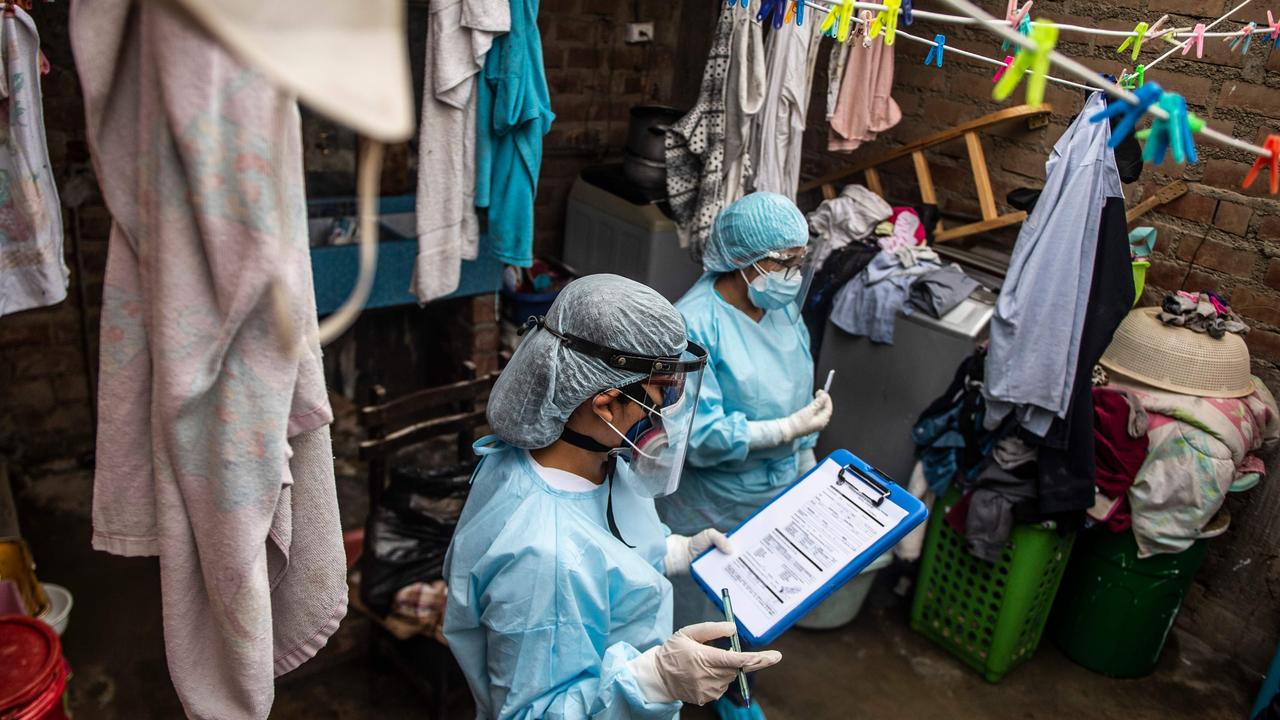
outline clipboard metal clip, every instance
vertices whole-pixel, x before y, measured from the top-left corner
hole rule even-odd
[[[888,488],[879,481],[859,468],[851,464],[846,464],[838,472],[838,484],[845,484],[850,486],[875,506],[880,506],[891,494]],[[862,483],[855,483],[846,478],[846,470],[856,476]],[[876,493],[870,495],[860,487],[864,484],[871,487]]]

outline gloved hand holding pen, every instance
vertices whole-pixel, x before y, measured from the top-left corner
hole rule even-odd
[[[690,537],[676,534],[669,535],[666,540],[667,550],[664,559],[664,574],[669,577],[689,573],[692,560],[714,545],[723,553],[731,556],[735,551],[733,545],[725,535],[716,529],[710,528],[702,531]]]
[[[807,405],[786,417],[770,420],[748,422],[749,444],[751,449],[763,449],[775,447],[803,436],[824,429],[831,420],[833,409],[832,400],[827,392],[821,389],[816,392],[813,400]]]
[[[731,636],[735,631],[735,624],[727,622],[705,622],[685,627],[675,633],[662,645],[645,652],[632,661],[632,668],[643,692],[649,702],[667,702],[677,700],[701,705],[719,698],[736,678],[738,671],[755,672],[777,664],[782,656],[778,651],[736,652],[710,646],[703,643]]]

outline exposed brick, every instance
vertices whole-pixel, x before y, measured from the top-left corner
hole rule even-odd
[[[1253,360],[1265,360],[1271,362],[1280,362],[1280,333],[1259,329],[1253,329],[1245,338]]]
[[[1238,287],[1233,292],[1231,298],[1232,309],[1252,323],[1256,321],[1271,326],[1280,327],[1280,294],[1268,291],[1260,291],[1247,287]]]
[[[1200,237],[1186,237],[1178,244],[1177,255],[1180,259],[1193,262],[1197,266],[1204,267],[1237,276],[1246,276],[1252,272],[1257,255],[1253,251],[1238,248],[1218,241],[1206,239],[1202,241]]]
[[[579,69],[591,69],[598,70],[601,63],[602,54],[599,49],[592,48],[572,47],[567,50],[567,67]]]
[[[1264,280],[1268,286],[1275,289],[1280,290],[1280,259],[1269,260]]]
[[[1228,81],[1223,84],[1218,97],[1218,107],[1227,107],[1238,108],[1251,112],[1259,113],[1271,118],[1280,118],[1280,95],[1275,89],[1262,85],[1257,85],[1240,81]]]
[[[1225,201],[1220,201],[1213,220],[1215,227],[1239,236],[1245,236],[1253,213],[1252,208],[1242,204]]]
[[[594,39],[597,23],[590,20],[565,17],[556,17],[553,23],[554,31],[554,37],[557,42],[588,42]]]
[[[1147,275],[1147,287],[1155,287],[1167,291],[1174,291],[1182,289],[1183,278],[1186,274],[1186,264],[1172,262],[1168,260],[1159,258],[1153,260]]]
[[[1159,208],[1157,211],[1184,219],[1208,223],[1213,215],[1216,201],[1212,198],[1192,192],[1188,192],[1175,200]]]

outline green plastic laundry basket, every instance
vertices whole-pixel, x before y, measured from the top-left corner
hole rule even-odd
[[[978,671],[988,682],[996,683],[1015,667],[1030,658],[1036,650],[1065,569],[1075,534],[1061,534],[1056,530],[1030,525],[1016,525],[999,562],[993,565],[969,555],[962,538],[944,522],[944,516],[961,497],[954,488],[935,507],[930,518],[911,615],[911,627]]]

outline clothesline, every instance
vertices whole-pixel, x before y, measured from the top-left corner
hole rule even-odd
[[[1049,56],[1052,63],[1114,97],[1136,106],[1140,104],[1136,96],[1118,85],[1103,78],[1096,72],[1078,61],[1055,50],[1049,50]],[[973,18],[980,20],[987,29],[1030,52],[1035,52],[1037,47],[1034,41],[1022,35],[987,13],[968,0],[944,0],[948,4]],[[1244,141],[1216,130],[1206,125],[1197,135],[1266,158],[1271,158],[1271,151],[1266,148]],[[1168,113],[1154,104],[1147,108],[1146,113],[1161,119],[1168,119]],[[1224,19],[1253,0],[1245,0],[1241,4],[1229,11]]]
[[[913,18],[936,19],[946,22],[953,20],[967,20],[969,24],[983,25],[991,31],[1032,53],[1036,48],[1034,41],[1009,27],[1007,22],[992,16],[966,0],[958,2],[946,1],[969,15],[968,18],[925,11],[913,10]],[[1085,81],[1087,85],[1046,74],[1046,79],[1060,84],[1087,90],[1098,89],[1130,104],[1138,105],[1136,96],[1077,61],[1054,50],[1050,53],[1051,61]],[[1210,127],[1206,124],[1198,134],[1213,141],[1266,158],[1271,157],[1271,152],[1265,148],[1239,139]],[[952,53],[1004,68],[1005,63],[1001,60],[947,46],[944,53]],[[1206,29],[1219,24],[1241,9],[1250,4],[1253,0],[1245,0],[1208,25]],[[832,12],[834,6],[810,0],[803,0],[806,6],[824,13]],[[1150,67],[1183,48],[1190,41],[1189,37],[1145,67]],[[895,34],[931,46],[938,45],[933,41],[915,36],[898,29]],[[1169,115],[1153,104],[1146,112],[1157,118],[1167,119]],[[871,10],[887,8],[880,4],[857,2],[855,7]],[[853,21],[863,23],[863,19],[855,17]]]
[[[996,24],[1008,26],[1005,20],[988,16],[981,18],[969,17],[912,9],[913,18],[920,18],[953,24],[966,25]],[[1047,22],[1031,21],[1032,27],[1052,24],[1062,31],[1113,37],[1136,37],[1134,30],[1113,30]],[[1194,29],[1182,27],[1161,31],[1153,37],[1194,37]],[[885,4],[858,1],[854,3],[855,9],[863,9],[877,11],[885,11],[889,9]],[[1243,29],[1238,31],[1211,33],[1206,32],[1203,37],[1231,37],[1243,34]],[[1260,23],[1250,34],[1261,34],[1270,33],[1271,29],[1264,23]],[[807,6],[814,7],[814,3],[806,2]],[[830,7],[822,7],[825,12]]]

